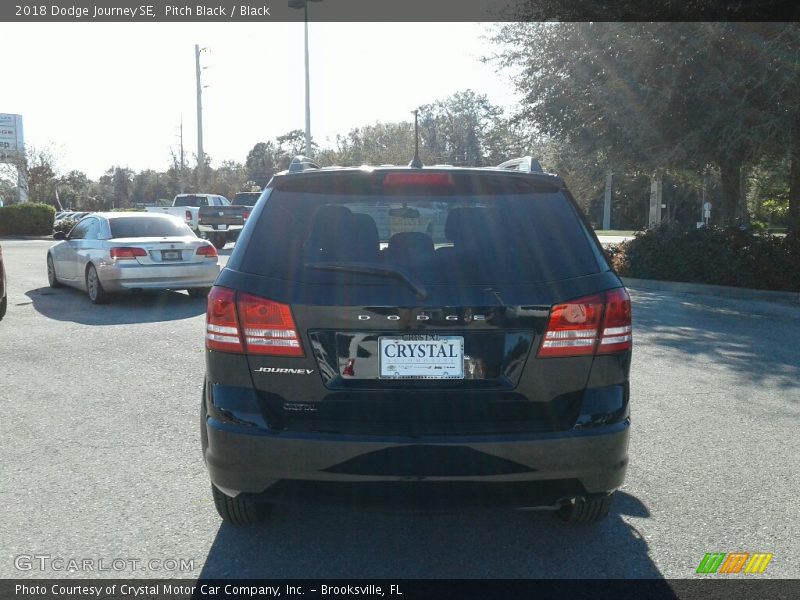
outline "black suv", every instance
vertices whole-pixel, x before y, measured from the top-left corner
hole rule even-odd
[[[530,158],[510,161],[497,168],[320,168],[301,159],[270,181],[208,298],[205,383],[202,405],[202,442],[216,506],[224,520],[242,524],[261,520],[269,503],[317,499],[416,505],[501,505],[549,508],[570,524],[603,519],[626,472],[629,431],[629,375],[632,347],[630,298],[560,177],[533,171]]]

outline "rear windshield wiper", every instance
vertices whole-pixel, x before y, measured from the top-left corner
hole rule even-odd
[[[304,267],[308,269],[312,269],[343,272],[360,273],[387,277],[391,277],[402,280],[412,288],[418,299],[423,300],[430,295],[422,283],[404,268],[394,266],[378,265],[372,263],[343,261],[341,262],[310,262],[304,263]]]

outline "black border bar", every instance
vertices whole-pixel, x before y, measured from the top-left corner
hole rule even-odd
[[[356,580],[208,580],[178,579],[174,580],[102,579],[10,579],[0,580],[0,595],[3,599],[54,600],[87,600],[91,598],[106,600],[217,600],[276,598],[284,600],[331,600],[336,599],[381,600],[503,600],[534,599],[597,600],[627,598],[645,598],[649,600],[723,598],[727,600],[751,599],[788,600],[800,597],[800,579],[765,579],[753,576],[722,579],[699,576],[693,579],[669,580],[642,579],[612,580],[579,579],[575,580]]]
[[[787,0],[611,0],[308,0],[308,20],[319,22],[452,22],[561,21],[800,21],[800,3]],[[170,0],[156,2],[152,0],[4,0],[0,5],[0,21],[18,22],[302,22],[305,11],[289,8],[287,0]]]

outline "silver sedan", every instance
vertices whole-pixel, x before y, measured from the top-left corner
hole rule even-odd
[[[212,244],[199,238],[179,219],[165,214],[132,212],[128,213],[94,213],[85,217],[67,234],[58,231],[54,236],[58,242],[48,249],[47,258],[48,279],[51,287],[67,285],[86,291],[92,303],[107,303],[111,294],[138,289],[185,289],[193,296],[205,296],[219,273],[218,256]]]

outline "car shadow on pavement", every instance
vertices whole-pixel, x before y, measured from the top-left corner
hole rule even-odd
[[[128,294],[115,295],[109,304],[93,305],[85,293],[73,288],[58,288],[43,287],[27,291],[25,295],[29,298],[35,310],[48,318],[87,325],[109,325],[159,322],[191,318],[206,313],[206,298],[193,298],[184,292],[170,291],[146,291]]]
[[[767,301],[754,301],[690,294],[637,290],[631,291],[633,302],[634,344],[637,338],[646,339],[659,354],[676,352],[688,356],[696,365],[705,365],[709,369],[725,369],[749,384],[769,384],[784,390],[797,389],[800,378],[800,355],[797,351],[797,340],[800,336],[800,321],[797,317],[797,306]],[[634,361],[637,354],[634,347]]]
[[[458,578],[500,579],[508,578],[663,578],[649,557],[647,544],[630,520],[650,517],[648,509],[635,497],[620,491],[609,517],[597,524],[568,528],[547,512],[500,509],[441,512],[418,512],[316,505],[276,507],[265,523],[252,526],[234,526],[223,522],[205,562],[200,578]]]

